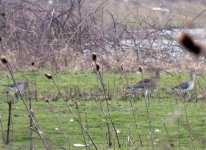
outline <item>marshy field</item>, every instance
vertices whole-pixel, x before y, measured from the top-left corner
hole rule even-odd
[[[30,127],[30,117],[26,110],[24,103],[21,99],[17,99],[12,95],[8,95],[4,87],[0,87],[2,92],[0,105],[1,125],[1,149],[29,149],[32,140],[33,149],[96,149],[113,149],[204,149],[205,145],[205,118],[206,114],[205,110],[206,104],[204,95],[205,87],[205,78],[197,75],[195,90],[189,94],[194,95],[189,101],[185,101],[184,98],[176,95],[169,89],[180,82],[189,78],[188,73],[182,73],[180,77],[177,73],[173,75],[161,73],[161,80],[158,89],[154,90],[149,100],[145,100],[143,96],[137,97],[132,95],[125,97],[125,89],[127,85],[135,83],[141,79],[141,74],[133,72],[124,74],[118,73],[106,72],[102,74],[102,78],[104,85],[101,85],[98,74],[94,72],[87,72],[79,73],[65,72],[57,73],[52,76],[54,82],[44,76],[45,70],[34,72],[25,72],[14,74],[15,78],[19,80],[29,79],[31,83],[24,98],[27,107],[29,108],[29,100],[31,97],[31,111],[32,115],[35,120],[35,126]],[[9,107],[8,102],[12,100],[11,119],[9,138],[9,144],[5,146],[7,135]],[[7,76],[2,71],[0,83],[3,85],[9,83]],[[35,99],[34,94],[35,89],[33,83],[37,82],[36,86],[38,90],[38,99]],[[106,92],[105,98],[103,90],[107,91]]]

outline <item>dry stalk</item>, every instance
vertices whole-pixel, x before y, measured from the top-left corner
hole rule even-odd
[[[50,76],[47,76],[48,74],[46,75],[45,73],[45,75],[48,79],[52,80],[52,81],[54,85],[58,91],[59,94],[63,99],[70,112],[80,126],[81,128],[82,129],[83,129],[91,141],[93,145],[96,150],[98,149],[94,141],[91,136],[87,130],[81,122],[77,117],[70,106],[67,102],[67,100],[63,95],[61,92],[59,87],[56,83],[52,76],[52,75],[49,74]]]
[[[77,102],[75,103],[78,114],[79,121],[82,123],[81,113],[80,112],[79,107],[79,103]],[[87,145],[86,138],[85,137],[83,128],[81,128],[82,135],[83,137],[83,141],[85,145]]]
[[[18,85],[17,87],[16,81],[13,75],[13,72],[10,66],[8,61],[5,56],[1,56],[0,59],[2,63],[6,65],[7,70],[8,70],[13,82],[14,82],[14,83],[21,98],[21,100],[22,100],[26,110],[28,114],[32,119],[33,124],[36,130],[39,131],[36,121],[35,117],[31,114],[31,112],[27,106],[26,102],[20,91]],[[47,142],[45,138],[40,134],[42,133],[37,132],[45,147],[45,149],[49,150],[50,148],[50,147]]]
[[[2,138],[5,144],[5,141],[6,143],[4,132],[3,121],[2,123],[1,114],[0,117],[0,122],[2,134]]]
[[[143,147],[143,143],[141,137],[138,127],[137,121],[134,109],[131,99],[129,99],[131,108],[132,108],[132,113],[134,120],[137,134],[139,138],[140,145]],[[121,70],[124,75],[124,78],[125,76],[127,87],[128,85],[128,79],[127,75],[124,70],[123,67],[121,69],[123,70]],[[143,79],[143,68],[141,67],[139,67],[139,70],[141,73]]]
[[[115,133],[116,138],[118,143],[118,147],[121,148],[121,146],[117,132],[115,125],[110,112],[108,101],[106,90],[103,80],[103,79],[102,75],[100,71],[100,66],[95,62],[97,61],[94,61],[95,65],[96,75],[97,75],[101,85],[103,92],[103,96],[104,100],[106,103],[107,110],[109,117],[110,120]],[[111,135],[111,133],[109,129],[108,131],[109,133],[107,134]],[[105,115],[106,117],[106,114]]]
[[[62,135],[63,135],[65,142],[68,142],[69,144],[69,150],[70,148],[70,141],[65,135],[65,134],[64,130],[60,124],[59,120],[55,113],[53,108],[49,101],[48,100],[47,105],[48,105],[50,110],[53,114],[54,118],[56,121],[60,130]]]
[[[8,107],[9,105],[8,110],[8,117],[7,130],[6,143],[4,144],[8,145],[10,141],[9,138],[10,140],[10,132],[11,118],[12,104],[13,103],[12,100],[8,100]],[[7,96],[7,98],[8,98],[8,97]]]
[[[34,150],[33,145],[33,131],[32,133],[33,123],[32,118],[33,117],[29,116],[30,120],[30,150]],[[29,109],[32,115],[32,108],[31,95],[29,98]],[[33,113],[34,113],[34,112],[33,111]]]
[[[131,98],[130,100],[129,98],[131,109],[132,107],[132,113],[134,120],[137,134],[139,138],[140,145],[143,147],[143,143],[141,137],[141,135],[139,131],[136,117],[134,109],[132,102]]]
[[[145,103],[147,115],[149,127],[149,136],[151,137],[150,140],[151,138],[152,149],[154,150],[154,143],[152,130],[151,121],[149,112],[149,108],[148,103],[150,102],[147,102],[146,98],[145,101],[144,99]],[[148,101],[149,101],[149,100],[148,99]]]
[[[169,140],[169,144],[172,146],[173,150],[174,148],[175,147],[171,145],[173,145],[174,145],[172,142],[172,140],[170,136],[166,126],[165,123],[163,123],[165,130],[167,134],[167,136]]]

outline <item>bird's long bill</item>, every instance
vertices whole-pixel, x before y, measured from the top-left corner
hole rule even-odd
[[[204,76],[200,74],[195,73],[197,74],[196,75],[201,77],[204,78]]]
[[[174,75],[172,73],[168,71],[162,70],[162,72],[164,72],[172,76]]]

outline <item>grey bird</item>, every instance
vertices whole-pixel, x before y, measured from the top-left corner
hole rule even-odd
[[[143,90],[144,92],[144,96],[146,100],[147,96],[149,98],[148,96],[150,91],[155,88],[156,88],[160,80],[160,71],[162,70],[158,69],[155,72],[155,76],[148,79],[145,79],[138,82],[137,84],[129,86],[128,88],[127,86],[127,91],[131,91],[133,92]]]
[[[28,87],[28,84],[29,82],[30,81],[26,80],[22,82],[16,82],[16,85],[15,83],[6,85],[1,85],[3,86],[9,90],[9,91],[14,92],[15,96],[18,98],[20,93],[19,92],[20,91],[21,93],[21,91],[25,91]],[[20,90],[18,91],[18,88]]]
[[[191,70],[190,73],[190,80],[185,81],[176,86],[171,89],[173,90],[177,90],[181,92],[181,93],[185,95],[187,91],[189,91],[193,89],[195,84],[196,74],[195,70]]]

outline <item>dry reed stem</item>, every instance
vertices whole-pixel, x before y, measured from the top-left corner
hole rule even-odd
[[[58,91],[59,94],[63,99],[70,112],[75,119],[78,123],[82,129],[83,129],[91,141],[93,145],[96,150],[98,149],[94,141],[91,136],[87,130],[81,122],[77,117],[70,106],[66,101],[67,100],[63,95],[60,90],[59,86],[58,86],[53,78],[51,78],[52,81],[54,85]]]

